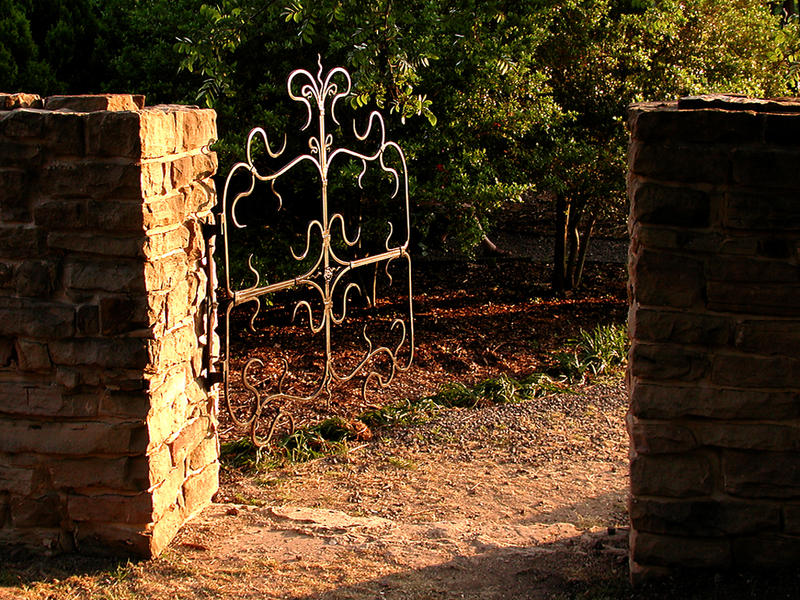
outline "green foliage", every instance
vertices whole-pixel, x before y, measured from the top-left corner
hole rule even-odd
[[[793,81],[792,61],[797,52],[797,27],[782,25],[767,3],[743,0],[721,3],[712,1],[584,0],[524,3],[420,0],[398,3],[374,0],[298,0],[266,4],[252,0],[227,0],[199,12],[204,21],[194,37],[182,40],[175,48],[184,55],[183,68],[199,75],[199,99],[219,109],[221,129],[229,132],[221,148],[223,166],[230,163],[232,151],[239,154],[245,129],[258,123],[277,135],[286,130],[292,110],[285,102],[284,77],[296,65],[312,69],[319,53],[327,67],[344,64],[354,76],[352,106],[376,105],[390,112],[389,130],[405,149],[410,163],[416,237],[421,250],[471,252],[492,227],[494,215],[527,193],[550,193],[556,204],[561,252],[556,262],[557,288],[566,289],[579,285],[585,253],[596,219],[610,216],[622,219],[625,212],[624,176],[625,130],[622,116],[629,102],[713,91],[766,95],[787,93]],[[253,69],[252,64],[269,64],[268,72]]]
[[[599,325],[589,331],[581,329],[578,338],[569,340],[570,350],[557,353],[556,358],[559,364],[560,371],[571,381],[583,381],[588,372],[597,375],[610,372],[623,366],[627,361],[628,338],[625,326],[611,324]]]
[[[797,29],[781,29],[779,19],[771,14],[769,3],[738,0],[722,3],[710,0],[642,2],[632,3],[610,0],[565,0],[542,9],[547,32],[537,50],[539,61],[549,75],[547,81],[562,115],[545,137],[548,148],[541,156],[543,186],[555,196],[557,225],[554,287],[559,291],[571,289],[580,283],[585,254],[596,219],[612,217],[623,223],[626,205],[624,172],[627,137],[622,117],[629,102],[668,99],[678,96],[710,92],[732,92],[758,96],[785,95],[791,84],[789,55],[797,45]]]
[[[368,426],[373,428],[403,426],[408,426],[425,422],[437,413],[442,407],[430,398],[422,398],[415,401],[405,399],[397,403],[363,412],[359,419]]]
[[[28,12],[33,37],[43,61],[47,63],[52,71],[54,77],[49,89],[37,90],[41,93],[88,93],[96,90],[96,84],[99,75],[105,72],[104,59],[95,52],[95,45],[99,35],[100,12],[94,0],[35,0],[30,3],[31,8]]]
[[[287,463],[299,463],[347,451],[348,443],[356,438],[353,429],[345,420],[338,417],[332,417],[313,425],[296,429],[291,433],[283,436],[272,445],[259,451],[249,439],[245,438],[221,444],[220,457],[223,464],[242,470],[267,470]]]
[[[51,67],[39,57],[39,49],[33,37],[30,20],[28,14],[31,9],[30,3],[17,0],[0,0],[0,86],[5,90],[14,90],[25,91],[39,82],[45,82],[51,86],[54,78]]]
[[[243,438],[227,442],[220,444],[220,459],[221,463],[227,466],[243,470],[250,470],[255,468],[257,457],[257,450],[249,438]]]
[[[572,391],[561,383],[542,373],[535,373],[521,380],[517,380],[505,374],[490,378],[471,386],[458,382],[444,384],[436,394],[413,401],[406,399],[398,403],[363,413],[358,419],[371,427],[405,426],[425,422],[441,410],[455,408],[474,408],[478,406],[502,404],[525,401],[548,394]]]
[[[177,39],[195,32],[203,20],[198,10],[202,2],[196,0],[103,0],[100,4],[99,30],[96,42],[96,55],[101,58],[106,67],[98,84],[103,91],[136,93],[146,95],[148,104],[167,103],[194,103],[196,94],[196,80],[193,74],[180,69],[181,56],[173,49]]]
[[[430,398],[433,403],[442,408],[453,408],[457,407],[464,408],[472,408],[476,406],[480,399],[476,389],[471,388],[460,382],[452,382],[443,385],[437,394]]]
[[[345,66],[353,76],[352,108],[378,107],[389,113],[388,132],[406,151],[410,166],[415,240],[421,251],[470,253],[492,229],[496,214],[529,193],[553,199],[557,224],[554,284],[561,291],[578,285],[594,223],[600,218],[624,218],[625,107],[632,101],[664,99],[703,92],[733,92],[762,96],[796,94],[800,80],[800,50],[797,15],[765,0],[575,0],[515,2],[464,0],[456,4],[439,0],[273,0],[0,0],[0,88],[41,93],[123,91],[147,94],[150,102],[197,102],[216,108],[222,140],[217,144],[223,174],[242,155],[247,131],[258,124],[274,138],[296,131],[303,110],[286,97],[286,75],[297,66],[315,71],[318,54],[326,67]],[[264,270],[279,269],[283,254],[267,248]],[[299,184],[298,195],[313,193]]]
[[[438,393],[430,398],[436,405],[446,408],[452,408],[457,407],[472,408],[479,405],[503,404],[527,400],[554,391],[566,391],[546,375],[536,373],[520,382],[506,374],[487,379],[472,387],[468,387],[461,383],[455,383],[445,384]]]
[[[42,95],[115,92],[147,94],[149,103],[191,101],[195,93],[195,82],[192,74],[179,72],[181,57],[173,49],[176,38],[196,29],[199,22],[198,9],[201,3],[196,0],[34,0],[0,0],[0,89],[7,91],[25,91]]]
[[[346,450],[346,441],[352,438],[345,422],[341,418],[333,417],[313,426],[299,429],[279,440],[269,452],[273,461],[277,460],[292,463],[304,462]]]

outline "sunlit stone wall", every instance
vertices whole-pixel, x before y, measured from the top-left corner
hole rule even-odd
[[[143,107],[143,98],[127,95],[50,97],[0,93],[0,546],[5,553],[23,547],[49,551],[105,552],[155,555],[167,544],[183,522],[208,503],[217,486],[218,462],[213,393],[206,390],[202,376],[207,352],[206,307],[208,292],[206,247],[201,230],[216,199],[212,179],[217,159],[207,146],[216,136],[214,111],[176,106]]]

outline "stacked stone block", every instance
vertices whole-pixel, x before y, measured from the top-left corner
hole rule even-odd
[[[209,289],[202,224],[213,220],[215,157],[207,148],[216,135],[214,111],[176,106],[143,107],[143,98],[129,95],[50,97],[0,94],[0,547],[24,546],[52,551],[106,552],[154,556],[166,545],[183,522],[209,502],[217,486],[218,455],[215,431],[215,397],[204,385],[205,358],[214,339],[206,330]]]
[[[631,440],[631,563],[634,580],[682,568],[733,569],[794,568],[800,561],[800,175],[800,103],[763,101],[732,97],[708,96],[683,99],[679,103],[634,105],[629,112],[630,282],[630,332],[632,343],[628,373],[630,401],[628,423]]]

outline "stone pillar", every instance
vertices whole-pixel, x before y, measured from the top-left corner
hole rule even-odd
[[[630,401],[628,423],[631,440],[631,562],[633,581],[679,568],[729,569],[796,568],[800,561],[800,175],[800,103],[751,100],[732,97],[708,96],[683,99],[679,103],[634,105],[629,112],[630,282],[630,332],[632,343],[628,374]]]
[[[206,348],[207,258],[201,225],[213,219],[215,156],[207,147],[216,136],[214,111],[176,106],[143,107],[143,98],[126,95],[54,97],[0,94],[0,546],[154,556],[169,542],[183,522],[208,503],[217,486],[218,466],[214,394],[204,389],[203,373]]]

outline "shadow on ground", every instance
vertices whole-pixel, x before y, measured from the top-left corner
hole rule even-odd
[[[492,549],[474,556],[460,556],[442,564],[394,574],[316,594],[294,597],[295,600],[362,600],[380,598],[391,600],[416,600],[445,599],[502,600],[571,598],[573,589],[588,588],[626,593],[628,589],[626,560],[620,560],[620,554],[607,552],[602,548],[584,548],[580,538],[571,538],[557,543],[528,547],[509,547]]]

